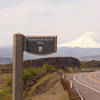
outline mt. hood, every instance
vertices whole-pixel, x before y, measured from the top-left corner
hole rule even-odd
[[[93,38],[93,36],[96,34],[92,32],[86,32],[85,34],[77,39],[70,42],[59,45],[59,47],[70,47],[75,48],[73,47],[87,48],[100,48],[100,43],[96,42]]]

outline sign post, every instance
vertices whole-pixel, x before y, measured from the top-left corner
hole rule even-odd
[[[23,44],[24,40],[24,36],[20,34],[15,34],[14,36],[14,40],[13,44],[14,42],[13,47],[13,100],[24,100],[22,99],[23,97],[22,98],[23,91],[23,87],[22,89],[23,85],[22,73],[23,67],[23,47],[24,49]]]
[[[14,42],[13,40],[13,90],[12,88],[13,94],[13,100],[23,100],[23,78],[22,74],[23,70],[23,52],[25,51],[33,54],[40,55],[46,55],[51,54],[57,51],[57,36],[36,36],[32,37],[34,36],[27,37],[29,36],[25,36],[21,34],[15,34],[13,38]]]

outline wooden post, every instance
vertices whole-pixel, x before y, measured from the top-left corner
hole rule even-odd
[[[24,44],[24,35],[19,34],[15,34],[13,38],[14,39],[13,46],[13,100],[23,100],[23,81],[22,77],[23,65],[23,58]]]

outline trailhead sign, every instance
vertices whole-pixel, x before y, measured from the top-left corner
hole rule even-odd
[[[33,54],[40,55],[46,55],[51,54],[57,51],[57,36],[25,36],[21,34],[15,34],[13,38],[13,87],[12,92],[13,96],[13,100],[23,100],[23,78],[22,74],[23,70],[23,52],[25,51]]]
[[[53,53],[57,51],[57,45],[56,47],[57,43],[57,37],[56,36],[52,36],[52,37],[49,36],[45,37],[47,36],[44,37],[40,36],[42,37],[38,36],[33,36],[35,37],[25,37],[25,42],[26,46],[25,47],[25,51],[30,52],[28,53],[32,53],[38,55],[45,55]]]

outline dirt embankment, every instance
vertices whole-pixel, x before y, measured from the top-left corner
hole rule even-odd
[[[47,91],[43,93],[36,96],[34,96],[33,95],[32,100],[69,100],[69,98],[68,94],[63,88],[63,86],[62,86],[60,81],[57,81],[59,82],[55,82],[57,83]]]
[[[49,74],[40,79],[40,81],[35,84],[28,93],[31,95],[25,97],[25,100],[69,100],[69,93],[68,95],[67,91],[65,91],[62,84],[61,83],[61,79],[60,75],[56,73],[51,73],[53,74]]]

